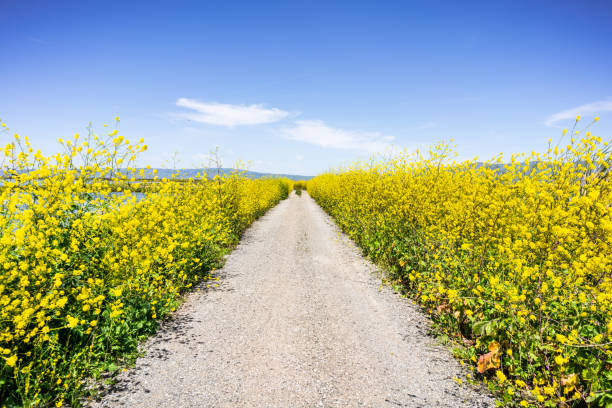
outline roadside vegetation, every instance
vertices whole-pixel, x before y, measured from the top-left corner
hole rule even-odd
[[[303,190],[306,190],[307,182],[305,181],[297,181],[293,183],[293,188],[296,194],[296,195],[301,196]]]
[[[308,192],[337,222],[365,253],[388,271],[390,279],[431,314],[438,329],[457,344],[456,353],[473,369],[468,378],[483,380],[509,406],[565,407],[570,406],[612,406],[612,197],[610,171],[612,157],[610,143],[590,133],[589,129],[597,119],[580,130],[578,116],[572,130],[565,130],[559,141],[550,140],[545,153],[514,154],[508,162],[501,155],[484,164],[473,160],[455,163],[453,146],[439,143],[426,153],[406,154],[368,164],[360,164],[321,175],[308,182]]]
[[[47,157],[35,149],[25,137],[10,133],[3,122],[0,134],[9,139],[3,150],[0,207],[0,406],[47,406],[78,405],[88,383],[117,369],[135,358],[138,343],[157,329],[158,321],[178,306],[181,293],[203,279],[214,284],[214,271],[248,225],[289,194],[290,181],[281,179],[248,179],[237,172],[226,177],[142,180],[145,171],[132,168],[137,155],[146,149],[142,139],[134,144],[120,135],[116,129],[101,137],[93,133],[60,141],[63,152]]]

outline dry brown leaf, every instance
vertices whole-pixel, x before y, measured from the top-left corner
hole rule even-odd
[[[442,303],[436,307],[437,312],[440,313],[444,312],[449,309],[449,308],[448,304],[444,303]]]
[[[498,368],[500,365],[500,347],[499,343],[495,342],[491,342],[489,345],[489,353],[484,354],[479,357],[477,365],[478,365],[478,372],[483,373],[488,370],[492,368]]]
[[[571,374],[562,376],[560,382],[562,387],[570,386],[574,386],[577,382],[577,375],[574,373]]]
[[[475,340],[464,338],[466,337],[462,337],[462,340],[463,344],[469,347],[474,345],[475,344]]]

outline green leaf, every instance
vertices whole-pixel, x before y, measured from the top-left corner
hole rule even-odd
[[[493,334],[494,330],[494,323],[496,323],[498,319],[493,319],[491,320],[485,321],[481,321],[474,323],[472,327],[472,331],[476,334],[481,335],[479,336],[484,336]]]

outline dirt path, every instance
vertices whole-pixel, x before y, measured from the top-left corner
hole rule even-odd
[[[462,372],[449,352],[434,345],[434,340],[426,335],[427,319],[411,303],[380,287],[372,265],[363,259],[349,240],[339,233],[335,225],[308,195],[293,195],[268,213],[248,230],[239,246],[228,258],[219,289],[192,293],[173,319],[146,345],[146,356],[138,360],[136,367],[122,374],[116,388],[94,406],[167,407],[458,407],[493,406],[492,400],[466,385],[458,385],[452,378]]]

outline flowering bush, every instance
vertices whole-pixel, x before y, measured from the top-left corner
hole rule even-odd
[[[176,308],[180,293],[201,279],[216,279],[211,274],[224,254],[236,243],[247,226],[288,194],[289,181],[274,179],[249,180],[238,173],[209,181],[205,176],[193,179],[144,179],[145,171],[130,168],[138,153],[146,149],[142,141],[132,144],[114,130],[104,138],[91,133],[83,139],[77,135],[69,141],[59,140],[66,152],[48,157],[33,149],[28,140],[15,134],[4,149],[0,206],[0,402],[2,406],[62,405],[64,401],[78,405],[85,379],[115,368],[122,358],[134,355],[138,342],[157,328],[157,320]]]
[[[503,164],[502,155],[489,162],[451,162],[454,150],[443,142],[432,148],[427,156],[402,154],[394,158],[367,165],[359,165],[319,176],[308,182],[308,191],[369,256],[388,270],[391,278],[431,313],[441,329],[462,346],[458,354],[472,362],[473,370],[496,390],[506,403],[537,406],[604,405],[612,403],[612,199],[610,176],[611,155],[609,143],[575,127],[554,146],[551,139],[546,154],[513,155],[509,164]]]
[[[305,190],[306,188],[306,181],[297,181],[293,183],[293,190],[295,190],[296,194],[296,195],[301,196],[302,192],[302,190]]]

